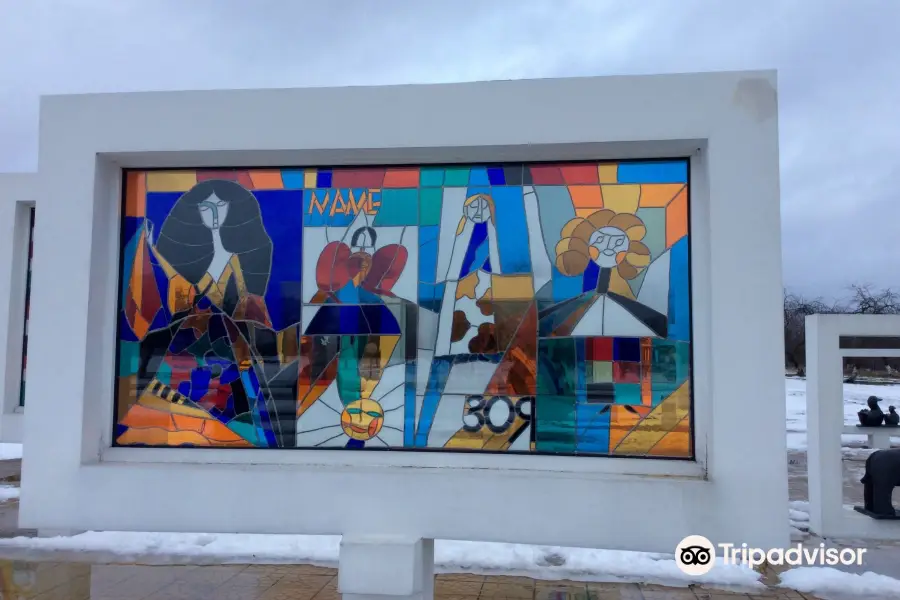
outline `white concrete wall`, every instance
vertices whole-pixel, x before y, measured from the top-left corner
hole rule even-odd
[[[37,195],[37,175],[33,173],[0,173],[0,291],[0,367],[0,442],[22,442],[24,423],[23,408],[19,406],[22,362],[22,347],[24,331],[25,300],[28,248],[30,229],[30,209],[35,206]]]
[[[35,528],[380,534],[669,551],[688,533],[764,547],[788,543],[784,410],[776,85],[774,72],[489,82],[443,85],[59,96],[42,98],[39,171],[41,207],[34,260],[27,420],[20,525]],[[638,459],[397,452],[111,448],[121,167],[322,165],[641,158],[691,156],[693,325],[696,462]]]

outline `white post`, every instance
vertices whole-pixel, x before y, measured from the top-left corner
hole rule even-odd
[[[824,536],[833,533],[825,530],[825,523],[840,523],[843,506],[843,487],[841,447],[841,436],[843,429],[843,395],[841,358],[835,332],[831,331],[836,323],[819,315],[806,316],[807,403],[808,471],[808,486],[810,510],[810,529],[816,533]]]
[[[338,590],[346,600],[434,600],[434,540],[391,535],[344,535],[340,544]]]

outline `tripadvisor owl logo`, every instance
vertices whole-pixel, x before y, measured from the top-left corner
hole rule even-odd
[[[702,576],[709,572],[715,564],[715,547],[707,538],[697,535],[690,535],[682,540],[676,547],[675,556],[676,563],[680,570],[689,576]]]
[[[826,547],[825,543],[821,543],[816,547],[806,547],[801,544],[788,548],[772,548],[768,550],[751,547],[747,544],[721,543],[715,545],[706,538],[698,535],[690,535],[682,540],[676,547],[675,558],[678,568],[687,575],[695,577],[704,575],[711,571],[717,561],[716,548],[720,550],[718,559],[724,565],[746,565],[753,569],[766,564],[774,566],[789,565],[793,566],[810,565],[854,565],[859,566],[863,564],[863,557],[868,549],[862,548],[838,547]]]

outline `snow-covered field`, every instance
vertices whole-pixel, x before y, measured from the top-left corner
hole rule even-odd
[[[16,443],[0,443],[0,460],[5,460],[22,459],[22,444]]]
[[[785,378],[787,443],[790,450],[807,450],[806,381],[801,379]],[[865,408],[868,397],[873,395],[883,399],[880,406],[886,413],[889,405],[895,405],[900,411],[900,385],[874,385],[844,384],[844,424],[854,426],[859,423],[857,414],[860,409]],[[842,442],[845,447],[857,446],[866,443],[866,435],[842,435]]]
[[[85,555],[98,562],[139,562],[163,564],[305,563],[332,565],[337,564],[340,537],[334,536],[160,533],[156,532],[89,532],[70,537],[0,539],[0,556],[26,558],[47,551]],[[718,564],[701,580],[687,576],[678,569],[672,555],[663,554],[494,543],[437,540],[435,548],[436,568],[440,572],[497,573],[528,576],[540,579],[575,579],[593,581],[637,581],[678,586],[696,582],[721,587],[763,588],[759,574],[746,567]],[[900,598],[900,580],[874,573],[854,574],[827,567],[803,567],[792,569],[781,575],[781,586],[821,595],[840,594],[856,597]],[[807,430],[805,380],[785,379],[788,448],[792,450],[805,450]],[[883,409],[892,403],[900,408],[900,386],[845,385],[845,424],[857,424],[857,413],[871,394],[884,398]],[[787,512],[794,540],[807,536],[809,518],[807,502],[790,502]],[[0,460],[21,457],[21,445],[0,443]],[[846,435],[842,440],[848,451],[865,442],[865,436]],[[0,486],[0,501],[18,497],[18,488]]]

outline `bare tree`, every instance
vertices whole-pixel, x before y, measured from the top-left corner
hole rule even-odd
[[[807,315],[845,312],[844,308],[836,303],[828,304],[820,298],[809,299],[797,294],[791,294],[784,291],[784,327],[785,361],[786,367],[795,369],[798,375],[805,376],[805,354],[806,350],[805,329],[805,319]]]
[[[850,301],[851,306],[849,312],[856,314],[900,314],[900,294],[895,292],[890,288],[880,289],[876,289],[869,285],[854,285],[850,287],[852,294]]]

